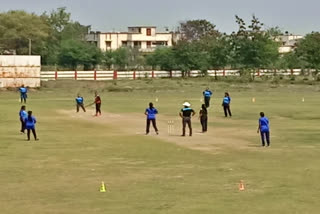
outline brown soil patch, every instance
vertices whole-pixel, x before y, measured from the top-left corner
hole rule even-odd
[[[225,148],[253,150],[257,150],[258,146],[254,146],[252,142],[239,138],[239,136],[256,136],[255,130],[249,130],[242,128],[215,128],[210,130],[206,133],[201,133],[200,123],[197,117],[193,118],[193,136],[181,137],[182,127],[181,119],[178,116],[174,118],[163,115],[159,115],[157,118],[157,124],[160,134],[156,135],[151,125],[151,133],[147,136],[145,134],[145,114],[129,113],[116,114],[105,112],[104,111],[102,116],[96,117],[94,115],[94,111],[88,108],[86,113],[82,112],[76,113],[72,110],[60,110],[57,112],[75,119],[79,119],[102,124],[110,125],[117,130],[120,130],[110,135],[121,135],[125,134],[130,135],[141,135],[148,137],[153,137],[185,147],[196,150],[213,153],[219,153]],[[174,130],[172,134],[168,134],[168,120],[174,120]],[[222,118],[214,118],[215,121],[222,121]]]

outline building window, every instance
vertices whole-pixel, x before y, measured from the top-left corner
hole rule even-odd
[[[134,41],[134,47],[141,47],[141,41]]]
[[[151,36],[151,28],[147,28],[146,34],[148,35],[146,36]]]
[[[127,41],[122,41],[122,46],[126,47],[127,45]]]
[[[105,42],[106,44],[106,48],[109,49],[111,48],[111,41],[107,41]]]
[[[152,43],[154,44],[152,45],[159,46],[167,46],[168,44],[168,42],[166,41],[157,41]]]
[[[151,41],[147,41],[147,48],[151,48]]]

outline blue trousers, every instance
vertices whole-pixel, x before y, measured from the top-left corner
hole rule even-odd
[[[265,132],[262,132],[261,130],[260,135],[261,133],[262,146],[265,146],[265,138],[267,142],[267,146],[271,145],[270,144],[270,132],[269,131]]]
[[[26,93],[21,93],[20,96],[21,100],[21,104],[24,100],[24,103],[26,103],[27,95]]]

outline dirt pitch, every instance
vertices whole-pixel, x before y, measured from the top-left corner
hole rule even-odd
[[[188,136],[184,137],[181,136],[182,130],[182,124],[181,120],[178,116],[174,118],[163,115],[159,115],[157,118],[157,124],[159,131],[159,135],[156,135],[152,126],[151,126],[149,135],[145,135],[145,117],[143,113],[139,114],[135,113],[127,113],[117,114],[106,112],[96,118],[94,110],[88,109],[86,113],[82,112],[77,113],[72,110],[58,110],[58,113],[68,116],[73,119],[78,119],[90,122],[103,124],[114,127],[119,131],[111,133],[109,135],[143,135],[147,137],[151,137],[158,138],[167,142],[171,142],[184,147],[195,150],[212,153],[216,153],[221,152],[223,148],[246,149],[255,150],[260,146],[252,142],[239,138],[239,136],[257,136],[253,130],[248,130],[244,128],[212,128],[206,133],[201,133],[199,125],[199,121],[197,115],[193,119],[193,137]],[[170,135],[168,132],[168,126],[167,122],[172,119],[174,122],[174,131]],[[214,118],[215,121],[225,119],[223,118]],[[186,133],[188,135],[188,127]]]

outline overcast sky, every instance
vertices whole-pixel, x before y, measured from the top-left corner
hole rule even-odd
[[[86,25],[91,25],[93,30],[104,31],[121,31],[126,30],[127,26],[144,25],[153,25],[161,28],[168,27],[172,30],[181,21],[192,19],[207,19],[216,25],[219,31],[230,33],[237,30],[234,15],[236,14],[245,19],[249,23],[251,15],[255,14],[267,27],[278,26],[284,31],[288,31],[295,34],[304,34],[313,31],[320,31],[320,0],[314,0],[295,1],[279,0],[181,0],[99,0],[0,0],[0,12],[20,9],[40,14],[44,11],[50,11],[59,7],[67,7],[68,11],[72,13],[72,19]]]

